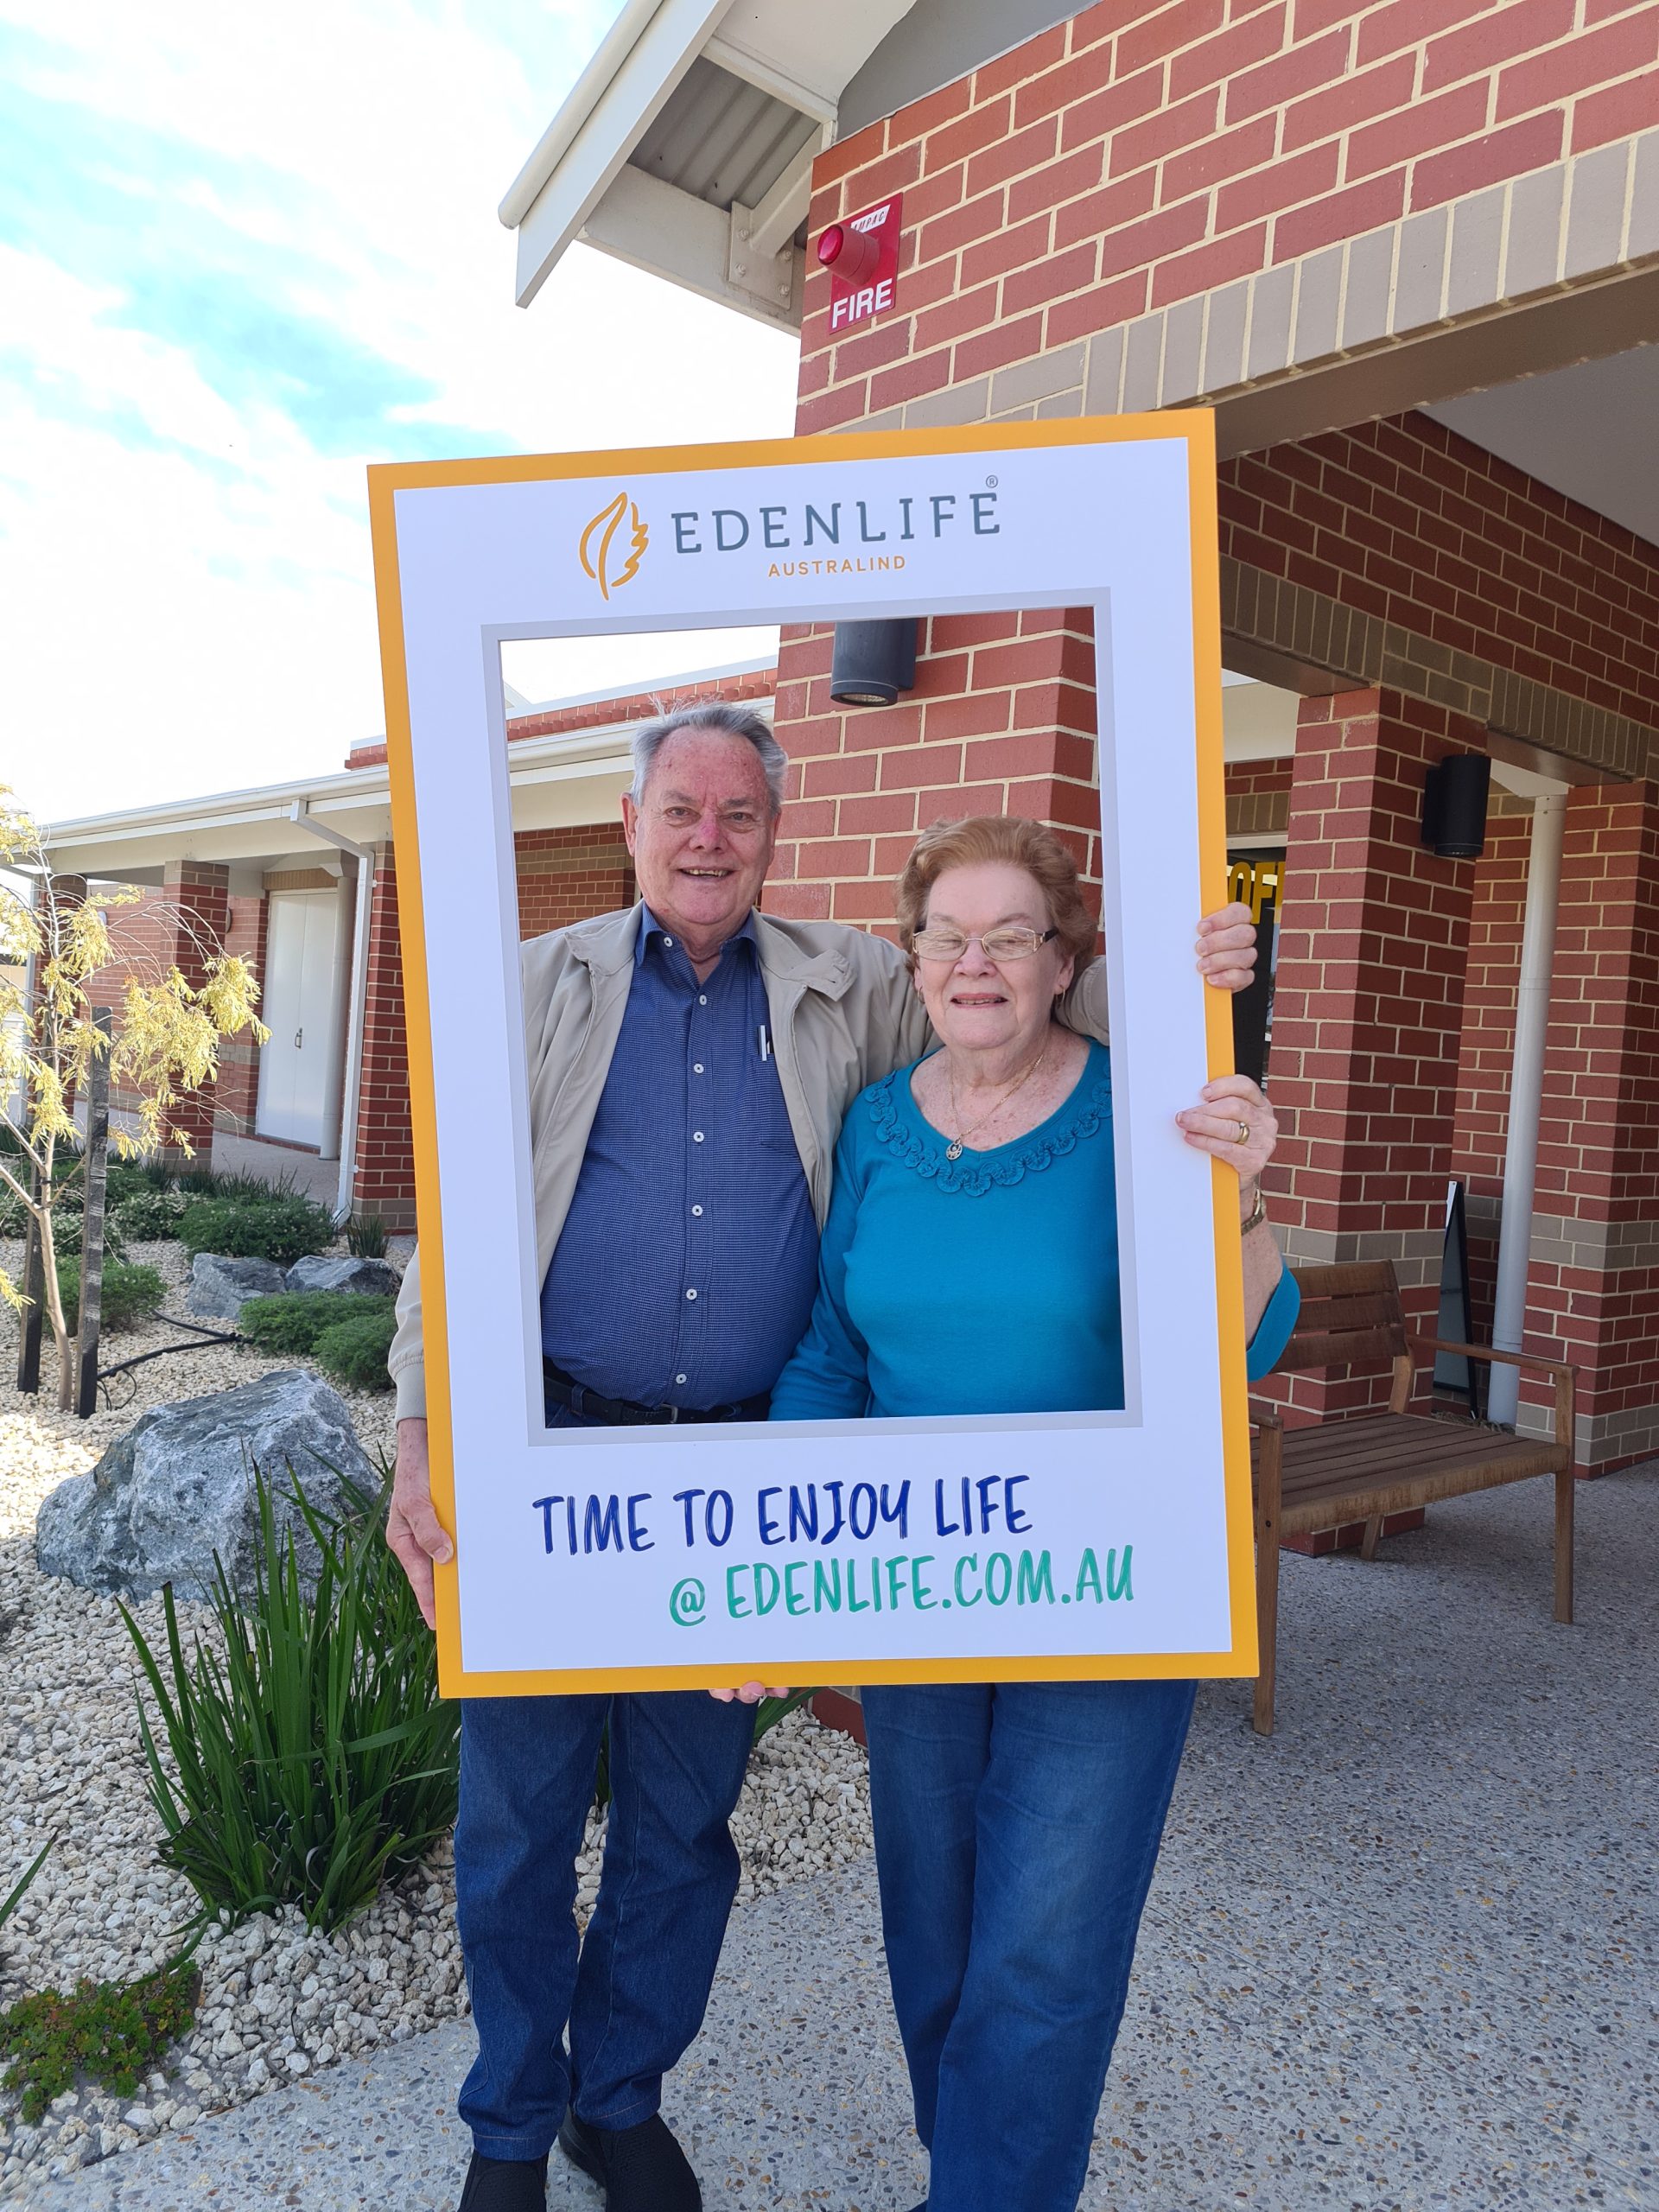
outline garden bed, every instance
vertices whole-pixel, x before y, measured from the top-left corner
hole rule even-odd
[[[0,2011],[22,1994],[78,1979],[127,1980],[162,1965],[195,1901],[183,1879],[155,1864],[159,1824],[148,1800],[134,1721],[133,1649],[114,1603],[35,1569],[32,1531],[41,1500],[61,1480],[85,1469],[149,1406],[232,1388],[296,1363],[232,1344],[168,1354],[113,1380],[115,1402],[84,1422],[54,1409],[55,1365],[48,1338],[39,1398],[14,1395],[16,1320],[0,1323],[0,1897],[51,1834],[58,1839],[40,1875],[0,1936]],[[197,1954],[203,1980],[195,2027],[130,2098],[83,2088],[60,2098],[36,2127],[20,2123],[15,2098],[0,2092],[0,2197],[17,2199],[44,2175],[75,2167],[328,2064],[427,2029],[467,2009],[454,1925],[452,1869],[447,1842],[416,1872],[344,1929],[314,1936],[296,1910],[207,1937]],[[792,1881],[823,1875],[869,1846],[863,1753],[798,1712],[760,1744],[734,1825],[745,1866],[740,1903]],[[343,1390],[370,1457],[391,1453],[395,1430],[390,1395]],[[168,1306],[181,1314],[189,1262],[177,1243],[135,1244],[129,1256],[159,1267],[170,1287]],[[109,1362],[169,1341],[164,1319],[105,1340]],[[602,1829],[592,1821],[579,1869],[581,1918],[596,1891]],[[160,1600],[133,1609],[152,1643],[162,1631]],[[16,1249],[0,1246],[0,1265],[16,1266]],[[204,1615],[181,1606],[187,1634]]]

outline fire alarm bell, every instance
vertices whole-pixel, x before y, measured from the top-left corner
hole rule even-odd
[[[896,304],[902,196],[897,194],[885,202],[826,228],[818,241],[817,257],[830,275],[831,291],[830,328],[838,334]]]

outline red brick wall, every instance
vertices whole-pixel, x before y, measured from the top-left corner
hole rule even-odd
[[[1659,703],[1659,549],[1532,479],[1425,416],[1414,413],[1236,458],[1219,469],[1221,551],[1259,569],[1317,590],[1360,612],[1402,625],[1448,650],[1468,652],[1636,720],[1651,721]]]
[[[1095,721],[1093,619],[1087,609],[1067,612],[937,616],[921,626],[915,688],[890,709],[840,708],[828,696],[832,635],[829,627],[785,629],[780,648],[776,728],[791,759],[791,799],[765,904],[791,916],[885,925],[893,920],[892,882],[921,828],[939,817],[1009,812],[1047,820],[1064,833],[1089,877],[1098,880],[1098,799],[1093,785]]]
[[[1229,799],[1287,792],[1292,783],[1293,760],[1289,755],[1263,759],[1228,761],[1224,770],[1224,791]]]
[[[617,722],[648,721],[701,699],[716,698],[733,704],[770,699],[774,687],[775,671],[765,669],[745,676],[677,686],[509,719],[505,727],[509,743],[553,734],[564,734]],[[344,765],[350,769],[360,769],[385,762],[388,755],[383,741],[353,747]]]
[[[108,925],[118,957],[86,980],[91,1003],[109,1005],[114,1011],[118,1027],[129,982],[154,986],[176,965],[192,987],[206,978],[205,954],[218,946],[242,951],[243,944],[232,944],[227,870],[216,864],[181,861],[161,888],[149,891],[135,904],[108,907]],[[186,1135],[199,1154],[210,1153],[219,1085],[211,1082],[197,1092],[185,1094],[169,1117],[170,1123]],[[235,1068],[239,1055],[251,1050],[250,1039],[224,1048],[220,1066]],[[118,1089],[111,1102],[118,1112],[137,1102]]]
[[[899,315],[830,342],[828,276],[809,256],[798,416],[802,430],[825,430],[1055,349],[1141,315],[1659,122],[1659,6],[1621,7],[1618,0],[1524,0],[1496,9],[1483,0],[1388,0],[1365,7],[1347,0],[1108,0],[827,150],[815,164],[812,231],[902,188],[906,194]]]
[[[396,862],[391,845],[378,847],[370,925],[361,1085],[358,1121],[354,1205],[360,1213],[379,1215],[394,1231],[413,1230],[415,1224],[415,1190],[401,943],[397,905]]]
[[[582,826],[517,832],[514,838],[520,938],[531,938],[587,918],[632,905],[635,893],[632,868],[620,823]]]

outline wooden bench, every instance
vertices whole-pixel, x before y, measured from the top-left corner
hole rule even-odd
[[[1252,1452],[1261,1667],[1255,1698],[1255,1732],[1270,1735],[1274,1723],[1280,1544],[1283,1538],[1364,1522],[1362,1558],[1372,1560],[1386,1516],[1455,1496],[1549,1473],[1555,1477],[1554,1618],[1573,1621],[1574,1371],[1569,1365],[1470,1345],[1408,1341],[1394,1267],[1386,1262],[1293,1269],[1303,1300],[1296,1329],[1276,1370],[1393,1364],[1389,1410],[1287,1427],[1276,1408],[1252,1406]],[[1538,1369],[1555,1378],[1554,1440],[1522,1438],[1407,1412],[1418,1370],[1444,1351],[1471,1359]]]

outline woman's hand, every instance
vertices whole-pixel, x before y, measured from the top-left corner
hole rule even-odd
[[[1276,1120],[1262,1090],[1247,1077],[1234,1073],[1206,1084],[1199,1094],[1199,1103],[1175,1116],[1187,1142],[1234,1168],[1243,1180],[1257,1178],[1273,1155],[1278,1133]]]
[[[1249,906],[1236,902],[1204,917],[1199,922],[1196,944],[1198,969],[1211,987],[1231,992],[1245,989],[1253,980],[1256,957],[1256,931]]]
[[[768,1688],[755,1681],[750,1681],[736,1690],[725,1688],[709,1689],[709,1694],[716,1700],[728,1703],[736,1700],[750,1706],[756,1705],[765,1697],[784,1698],[790,1694],[786,1687]]]

